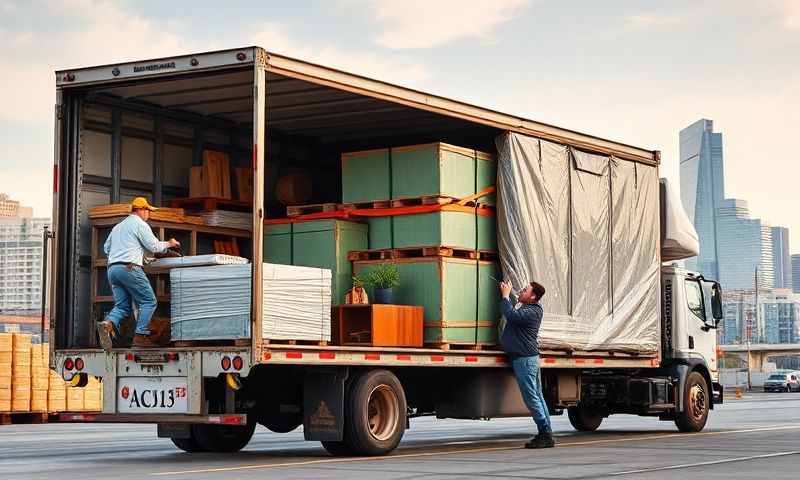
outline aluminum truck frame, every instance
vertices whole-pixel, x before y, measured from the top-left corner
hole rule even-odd
[[[499,132],[512,131],[635,162],[658,166],[659,153],[502,113],[275,54],[254,47],[58,71],[56,77],[54,192],[50,299],[51,367],[75,385],[85,384],[90,374],[103,379],[103,413],[62,413],[63,421],[157,423],[159,436],[168,437],[184,451],[237,451],[247,444],[257,423],[275,432],[288,432],[303,424],[305,439],[319,441],[333,454],[385,455],[397,446],[412,417],[424,415],[471,419],[529,415],[502,351],[281,345],[263,341],[260,321],[253,321],[251,345],[243,347],[217,347],[99,350],[91,333],[94,320],[87,309],[86,209],[94,203],[118,202],[143,191],[158,203],[181,193],[170,163],[164,160],[166,146],[182,152],[196,165],[203,145],[220,143],[234,155],[244,155],[254,174],[252,245],[252,319],[261,319],[261,299],[263,224],[270,206],[265,203],[265,152],[276,142],[300,137],[317,139],[314,148],[366,147],[369,139],[395,135],[414,143],[433,141],[429,132],[477,146],[490,143]],[[681,431],[700,431],[723,393],[717,381],[715,329],[721,315],[719,285],[675,266],[662,267],[662,344],[656,355],[634,355],[615,352],[542,351],[543,385],[550,410],[556,415],[566,411],[574,428],[585,431],[596,430],[607,415],[627,412],[674,421]],[[700,304],[687,305],[686,289],[700,293]]]

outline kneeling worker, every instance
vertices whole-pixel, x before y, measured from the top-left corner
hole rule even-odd
[[[533,281],[520,292],[518,300],[522,306],[515,308],[517,301],[511,294],[511,283],[500,282],[499,286],[502,296],[500,310],[507,321],[501,337],[501,343],[510,360],[524,401],[538,427],[538,434],[525,444],[525,448],[547,448],[555,446],[548,409],[543,395],[539,365],[538,334],[543,315],[543,309],[539,302],[545,291],[545,287]]]
[[[107,276],[112,290],[114,305],[104,321],[97,323],[97,329],[101,345],[106,352],[112,348],[112,339],[118,335],[120,324],[122,320],[132,315],[132,301],[137,305],[138,317],[132,347],[153,347],[157,346],[149,337],[149,323],[158,303],[150,283],[142,268],[143,262],[144,250],[154,253],[162,253],[169,248],[179,247],[180,243],[173,238],[168,241],[159,241],[146,222],[150,216],[150,212],[158,209],[148,204],[146,198],[138,197],[132,201],[132,213],[124,220],[114,227],[104,245],[104,250],[108,259]]]

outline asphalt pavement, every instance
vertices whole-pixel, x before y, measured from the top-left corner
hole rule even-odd
[[[413,419],[401,445],[392,455],[374,458],[335,458],[326,453],[317,442],[304,442],[301,429],[288,434],[273,434],[260,426],[247,448],[238,454],[187,454],[176,449],[168,439],[157,439],[154,425],[127,425],[57,424],[0,426],[0,479],[56,479],[60,480],[123,479],[359,479],[404,480],[429,478],[442,479],[583,479],[608,478],[655,479],[687,477],[736,479],[743,478],[797,479],[800,474],[800,393],[776,394],[755,393],[727,401],[712,412],[704,432],[693,434],[679,434],[671,422],[623,415],[607,418],[596,433],[576,433],[565,416],[553,417],[558,446],[550,450],[524,450],[522,445],[535,429],[530,419],[499,419],[488,421],[437,420],[429,417]]]

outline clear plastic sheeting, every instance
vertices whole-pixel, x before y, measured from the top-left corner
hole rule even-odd
[[[268,339],[289,340],[331,341],[331,287],[332,277],[331,270],[318,268],[276,264],[263,264],[263,314],[262,329],[263,337]]]
[[[507,133],[497,138],[498,162],[497,230],[501,262],[505,275],[518,291],[533,279],[542,283],[548,291],[542,300],[545,315],[540,331],[540,347],[544,349],[657,353],[660,334],[659,304],[658,181],[656,167],[579,151],[547,141],[512,133]]]
[[[675,189],[667,179],[663,178],[660,180],[661,216],[661,257],[664,262],[690,258],[699,254],[699,238],[694,226],[684,210],[680,197]]]
[[[200,255],[176,257],[159,258],[147,264],[144,269],[149,273],[158,272],[178,268],[218,265],[237,264],[245,264],[250,263],[248,259],[242,257],[219,254],[208,254],[204,255]]]

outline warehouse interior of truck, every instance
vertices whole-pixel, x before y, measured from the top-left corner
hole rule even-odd
[[[229,156],[231,167],[252,168],[253,120],[253,71],[250,67],[210,72],[71,89],[64,94],[65,120],[60,136],[64,153],[59,178],[58,202],[61,221],[58,243],[63,246],[58,258],[58,288],[54,299],[59,320],[55,332],[58,348],[83,348],[96,346],[94,325],[109,309],[110,292],[104,274],[92,279],[96,253],[102,249],[104,238],[93,233],[87,212],[94,206],[128,202],[141,195],[158,205],[168,206],[172,200],[189,196],[189,169],[202,163],[204,150],[222,151]],[[286,216],[286,206],[278,197],[305,204],[341,201],[341,156],[343,152],[441,142],[494,153],[494,138],[502,131],[493,127],[315,83],[268,73],[266,87],[266,136],[264,183],[264,209],[266,219]],[[210,239],[196,241],[195,254],[213,253],[213,234]],[[237,247],[242,256],[249,258],[254,247],[246,238],[239,238]],[[104,308],[94,308],[95,297],[105,299]],[[169,315],[168,305],[160,301],[162,314]],[[177,240],[189,241],[183,232]]]

